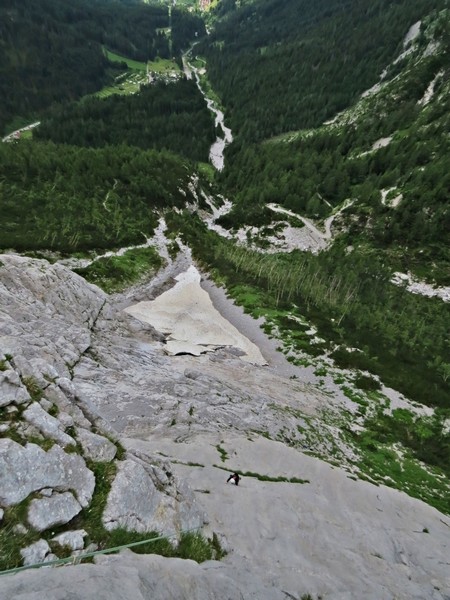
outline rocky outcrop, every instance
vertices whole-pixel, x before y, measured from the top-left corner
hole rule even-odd
[[[119,444],[117,434],[99,414],[95,401],[79,392],[72,372],[92,345],[95,334],[94,327],[102,312],[112,314],[104,293],[67,269],[56,265],[12,255],[2,255],[0,265],[0,382],[0,509],[5,527],[15,531],[24,564],[47,561],[55,557],[45,538],[29,544],[30,539],[55,527],[68,527],[54,539],[56,554],[59,546],[65,552],[68,546],[74,553],[84,549],[84,535],[71,533],[69,523],[85,509],[87,515],[98,486],[107,494],[103,523],[109,530],[118,527],[141,532],[157,531],[178,537],[184,529],[203,526],[204,514],[198,507],[192,493],[172,472],[170,464],[162,459],[136,453],[126,456]],[[95,467],[102,464],[111,464],[107,482],[103,481],[102,469]],[[25,510],[14,510],[23,503]],[[99,366],[91,360],[97,373]]]
[[[87,564],[61,569],[43,569],[23,573],[20,577],[14,576],[3,577],[0,581],[0,590],[2,594],[2,600],[40,600],[47,596],[50,589],[52,600],[93,600],[101,598],[106,600],[153,600],[157,599],[186,600],[286,600],[288,596],[248,571],[213,562],[207,562],[199,565],[195,562],[152,555],[143,556],[125,552],[117,556],[98,557],[95,565]]]
[[[5,371],[0,373],[0,408],[11,404],[20,405],[30,400],[30,396],[26,388],[22,384],[19,376],[13,369],[9,368]]]
[[[112,485],[103,517],[104,526],[110,530],[120,527],[129,530],[141,532],[158,530],[168,535],[176,535],[178,531],[188,531],[200,529],[206,521],[206,516],[199,508],[191,490],[186,486],[181,487],[171,471],[153,462],[147,454],[136,453],[129,453],[129,459],[121,462],[119,466],[117,475]],[[184,502],[178,501],[181,492]]]
[[[7,600],[36,600],[51,593],[52,598],[127,600],[200,599],[279,600],[310,595],[335,600],[424,600],[447,600],[450,596],[448,573],[448,518],[434,509],[395,490],[356,480],[346,472],[301,453],[308,422],[337,401],[284,372],[243,363],[230,348],[196,358],[189,356],[169,357],[164,354],[164,338],[120,309],[146,298],[144,287],[111,299],[67,270],[41,261],[5,256],[0,258],[0,372],[8,400],[0,409],[0,529],[16,540],[23,562],[48,561],[69,551],[75,555],[92,547],[92,529],[83,520],[91,507],[105,506],[97,524],[106,531],[124,527],[143,532],[153,529],[170,535],[197,528],[219,540],[228,553],[224,560],[202,563],[130,554],[96,558],[96,563],[0,577],[0,598]],[[238,487],[225,484],[230,471],[238,470],[244,475]],[[345,446],[336,427],[335,444]],[[60,522],[57,533],[50,530]]]
[[[76,432],[77,440],[81,445],[85,457],[97,462],[109,462],[113,460],[117,452],[117,447],[109,440],[103,436],[98,435],[88,430],[79,427],[75,430]]]
[[[44,437],[54,440],[63,447],[70,445],[75,443],[74,439],[63,431],[64,425],[57,419],[53,417],[44,410],[39,403],[33,401],[22,414],[25,420],[36,427]]]
[[[60,446],[55,445],[47,452],[37,444],[28,443],[24,446],[6,437],[0,440],[0,463],[2,467],[0,471],[0,505],[4,507],[18,504],[34,492],[49,488],[59,492],[74,491],[80,505],[86,507],[92,498],[95,484],[95,479],[93,474],[87,467],[83,458],[76,454],[67,454]]]
[[[40,538],[40,540],[22,549],[20,553],[23,559],[23,565],[26,566],[35,564],[40,563],[48,562],[54,558],[57,558],[51,554],[51,550],[49,545],[46,540]]]
[[[30,503],[28,511],[28,522],[34,530],[40,532],[51,528],[55,526],[63,525],[71,521],[82,509],[81,505],[69,491],[61,494],[53,493],[49,498],[33,499]]]

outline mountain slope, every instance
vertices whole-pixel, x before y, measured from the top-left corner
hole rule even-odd
[[[320,219],[335,213],[350,199],[350,205],[342,211],[334,225],[342,234],[343,243],[354,244],[357,239],[366,240],[409,268],[416,263],[420,274],[421,263],[443,284],[446,280],[444,271],[449,260],[448,250],[450,225],[447,205],[449,178],[449,144],[448,139],[450,92],[449,78],[450,54],[447,11],[429,18],[422,25],[422,33],[406,44],[395,61],[388,65],[381,86],[364,96],[350,108],[322,127],[294,132],[274,139],[263,145],[229,148],[229,167],[223,178],[229,192],[236,199],[232,213],[221,221],[226,225],[241,224],[245,219],[249,223],[268,223],[275,215],[265,207],[270,202],[276,202],[288,209],[302,215]]]
[[[209,524],[200,530],[209,537],[214,533],[228,553],[220,562],[207,562],[202,566],[164,558],[123,556],[95,559],[100,564],[24,573],[0,578],[0,594],[6,600],[20,599],[24,589],[30,600],[40,597],[44,590],[55,589],[54,597],[95,598],[107,588],[109,598],[173,599],[230,597],[243,598],[300,598],[309,593],[331,599],[390,598],[394,595],[400,600],[445,599],[449,591],[447,562],[448,519],[440,512],[395,490],[355,480],[352,475],[305,454],[304,450],[268,438],[280,431],[294,430],[311,416],[327,410],[328,396],[277,369],[250,365],[226,350],[204,358],[165,355],[159,333],[121,311],[124,306],[156,291],[151,283],[110,298],[63,267],[21,257],[2,255],[0,273],[3,313],[10,330],[3,345],[9,354],[1,361],[18,372],[18,381],[41,388],[40,409],[56,402],[60,409],[54,420],[74,436],[68,415],[75,419],[77,436],[81,436],[79,421],[87,417],[100,428],[107,428],[125,447],[126,455],[118,457],[119,470],[131,459],[140,466],[154,456],[150,472],[159,478],[159,488],[173,485],[174,471],[179,487],[178,500],[196,497],[192,508],[180,509],[181,527],[199,527],[199,515],[205,510]],[[2,443],[14,436],[25,449],[30,436],[48,454],[54,453],[58,442],[46,451],[46,439],[32,428],[20,427],[20,417],[2,409],[9,426],[1,429]],[[153,505],[153,492],[149,492],[149,501],[140,502],[136,514],[129,514],[127,530],[142,529],[148,504]],[[159,509],[158,528],[172,527],[168,520],[172,505],[169,501]],[[31,534],[25,511],[13,513],[14,506],[6,508],[4,518],[8,527],[14,515],[21,515]],[[237,469],[243,477],[238,488],[226,483],[228,473]],[[78,527],[79,519],[60,526],[58,533]],[[119,502],[117,519],[124,519],[129,508]],[[122,497],[112,490],[108,495],[108,507]],[[146,492],[142,480],[132,497]],[[39,491],[31,495],[34,502],[42,500]],[[16,534],[12,539],[27,541],[28,537]],[[127,488],[137,484],[134,479],[126,480]],[[3,498],[12,491],[2,488]],[[157,466],[164,459],[164,471]]]
[[[445,6],[447,0],[409,2],[405,0],[378,0],[374,2],[323,0],[316,2],[285,0],[262,0],[243,3],[218,21],[211,35],[197,51],[206,55],[210,79],[230,112],[230,124],[237,137],[241,136],[247,141],[258,140],[286,131],[318,125],[355,100],[358,94],[372,85],[383,68],[394,56],[400,40],[409,27],[433,9]]]
[[[129,58],[145,62],[159,56],[167,58],[178,55],[194,36],[204,31],[203,23],[199,18],[183,10],[173,9],[171,23],[170,38],[165,32],[169,27],[168,7],[160,3],[144,3],[136,1],[82,0],[23,0],[18,4],[12,0],[5,0],[0,8],[0,94],[2,98],[2,109],[0,113],[0,132],[13,129],[15,125],[33,119],[52,104],[75,99],[98,90],[104,85],[111,82],[123,67],[108,60],[104,51],[105,47]]]

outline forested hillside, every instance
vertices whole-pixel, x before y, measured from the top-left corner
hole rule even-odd
[[[2,98],[0,116],[0,132],[20,124],[22,120],[36,118],[42,110],[54,103],[77,98],[97,90],[112,79],[124,67],[110,62],[105,56],[103,48],[115,51],[129,58],[144,61],[158,57],[170,57],[179,53],[181,48],[186,48],[195,34],[202,35],[205,26],[198,17],[182,10],[173,9],[170,23],[167,5],[155,2],[149,4],[136,1],[86,0],[4,0],[0,7],[0,94]],[[164,31],[170,24],[171,28],[170,36]]]
[[[332,0],[261,0],[257,2],[242,2],[239,9],[234,2],[225,3],[229,10],[216,26],[212,34],[197,50],[207,56],[209,76],[229,112],[230,124],[236,135],[248,141],[258,140],[294,129],[316,126],[350,104],[364,90],[373,85],[384,68],[393,58],[410,26],[435,7],[444,7],[446,0],[375,0],[371,2]]]
[[[91,149],[35,142],[15,145],[9,144],[0,145],[1,218],[0,225],[0,248],[4,250],[10,248],[20,251],[49,249],[67,253],[142,243],[152,234],[157,222],[157,211],[169,207],[182,207],[186,202],[195,200],[189,190],[192,165],[167,152],[143,151],[124,145],[110,146],[103,149]]]
[[[143,87],[141,93],[130,97],[113,95],[103,99],[97,98],[89,98],[82,102],[55,108],[43,122],[34,134],[36,139],[49,140],[59,143],[96,147],[107,145],[127,144],[144,148],[166,149],[183,155],[192,160],[207,162],[209,149],[215,138],[214,122],[202,96],[193,80],[182,80],[175,83],[160,82],[150,86]]]
[[[393,79],[387,78],[379,91],[360,100],[355,107],[331,123],[316,129],[305,130],[260,144],[233,145],[228,154],[229,167],[223,175],[223,182],[235,200],[234,211],[222,219],[223,225],[239,227],[244,222],[261,225],[269,223],[275,216],[266,208],[268,203],[275,202],[295,212],[321,220],[350,200],[352,205],[341,214],[342,240],[354,245],[357,239],[386,252],[397,268],[416,270],[423,275],[424,270],[442,283],[449,283],[450,215],[448,209],[448,195],[450,187],[450,158],[448,137],[450,106],[450,40],[447,11],[423,22],[421,33],[402,60],[402,68]],[[400,70],[398,62],[391,68]]]

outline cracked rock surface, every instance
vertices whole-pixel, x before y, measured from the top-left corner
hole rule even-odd
[[[350,478],[347,472],[302,453],[309,420],[316,419],[337,400],[271,361],[267,367],[244,363],[231,348],[202,356],[167,356],[164,351],[165,335],[122,311],[133,303],[154,299],[158,292],[149,283],[110,298],[65,268],[42,261],[7,255],[0,257],[0,360],[18,376],[7,383],[24,390],[19,400],[14,389],[1,412],[4,429],[0,429],[0,511],[5,510],[1,527],[9,509],[28,497],[42,504],[69,492],[82,507],[89,503],[93,488],[87,456],[98,451],[96,435],[116,446],[118,439],[125,449],[124,456],[110,458],[118,466],[102,519],[108,527],[122,526],[178,533],[185,528],[200,527],[207,536],[214,533],[228,553],[223,560],[202,563],[127,553],[95,559],[97,564],[31,571],[0,578],[0,598],[7,600],[38,600],[44,596],[56,600],[135,600],[298,599],[307,594],[327,600],[448,600],[450,596],[450,519],[429,506],[395,490]],[[64,440],[52,438],[48,423],[73,438],[85,457],[64,451]],[[35,403],[53,419],[23,421],[23,415]],[[49,560],[50,550],[44,541],[23,553]],[[238,487],[225,483],[229,473],[237,469],[244,475]],[[110,446],[105,442],[96,457],[103,459]],[[170,287],[177,272],[171,272],[163,286]],[[71,547],[82,545],[84,536],[78,535]],[[77,466],[66,470],[67,461],[78,459]]]

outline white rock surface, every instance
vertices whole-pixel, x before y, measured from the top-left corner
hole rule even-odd
[[[183,442],[150,436],[150,441],[128,440],[126,446],[131,449],[145,447],[177,460],[174,467],[177,473],[187,479],[209,516],[211,530],[224,537],[232,551],[222,562],[238,569],[244,566],[256,573],[268,585],[272,585],[297,599],[306,593],[332,600],[393,600],[447,600],[450,594],[450,519],[431,507],[398,491],[382,486],[376,487],[367,482],[354,480],[341,470],[277,442],[254,436],[250,439],[223,432],[221,436],[198,436]],[[238,486],[226,486],[227,475],[234,470],[257,473],[264,476],[307,479],[308,483],[277,483],[244,476]],[[226,450],[228,458],[222,462],[216,445]],[[188,462],[203,463],[203,467],[188,466]]]
[[[118,473],[112,484],[107,503],[103,516],[103,522],[106,529],[110,530],[120,527],[126,529],[140,532],[155,531],[168,535],[177,535],[182,531],[194,528],[201,528],[204,523],[204,514],[196,508],[194,499],[188,496],[188,491],[177,487],[177,495],[170,495],[162,485],[169,482],[159,479],[161,485],[157,486],[144,462],[137,460],[125,460],[118,463]]]
[[[21,502],[31,493],[44,488],[51,488],[57,491],[62,491],[74,490],[80,504],[84,507],[89,504],[94,490],[95,480],[93,473],[87,468],[83,458],[75,454],[66,454],[61,447],[55,445],[47,452],[35,444],[28,444],[24,447],[10,439],[0,439],[0,506],[7,507]]]
[[[84,564],[62,569],[44,569],[29,571],[18,576],[8,576],[0,578],[0,588],[3,600],[67,600],[70,596],[70,600],[154,600],[158,599],[171,600],[286,600],[287,596],[278,590],[268,586],[242,569],[232,569],[220,563],[211,562],[200,564],[179,559],[167,559],[154,555],[138,555],[126,552],[116,556],[107,556],[97,559],[98,564]]]
[[[52,538],[52,541],[54,541],[63,547],[69,547],[73,551],[82,550],[84,547],[84,539],[87,535],[87,532],[82,529],[78,530],[64,532]]]
[[[70,377],[69,368],[90,345],[90,329],[97,318],[106,298],[105,294],[96,287],[86,283],[82,278],[59,265],[49,265],[48,261],[35,260],[15,255],[1,255],[0,278],[0,333],[3,353],[12,355],[23,367],[24,361],[38,360],[51,365],[53,370],[60,376]],[[30,362],[30,370],[37,368],[37,363]]]
[[[25,403],[31,399],[27,389],[23,386],[17,373],[12,369],[8,369],[5,371],[0,371],[0,407],[7,406],[13,403],[17,405]]]
[[[45,561],[46,557],[50,554],[51,550],[46,540],[40,538],[40,540],[23,549],[20,553],[23,559],[23,566],[30,565],[40,563]],[[0,583],[0,590],[1,588],[1,581]]]
[[[81,428],[76,428],[77,441],[81,444],[84,456],[96,462],[109,462],[113,460],[117,452],[116,446],[109,440],[105,437]]]
[[[23,413],[24,419],[34,426],[46,437],[54,440],[64,447],[71,444],[75,444],[75,440],[70,436],[65,433],[62,429],[62,425],[58,419],[50,415],[42,408],[38,402],[33,402]]]
[[[66,524],[82,510],[82,506],[69,491],[61,494],[56,493],[49,497],[45,497],[41,499],[33,499],[30,503],[28,510],[28,522],[36,531],[43,531],[55,526]]]
[[[169,348],[169,353],[173,354],[178,352],[198,354],[205,351],[205,346],[213,349],[223,346],[237,347],[243,351],[242,359],[253,364],[267,364],[259,349],[216,311],[208,295],[200,286],[200,275],[196,268],[192,266],[185,272],[176,277],[177,282],[175,286],[152,301],[142,302],[125,309],[127,313],[144,322],[149,323],[159,331],[169,335],[169,342],[174,342]],[[177,349],[176,344],[181,342],[181,346]]]

